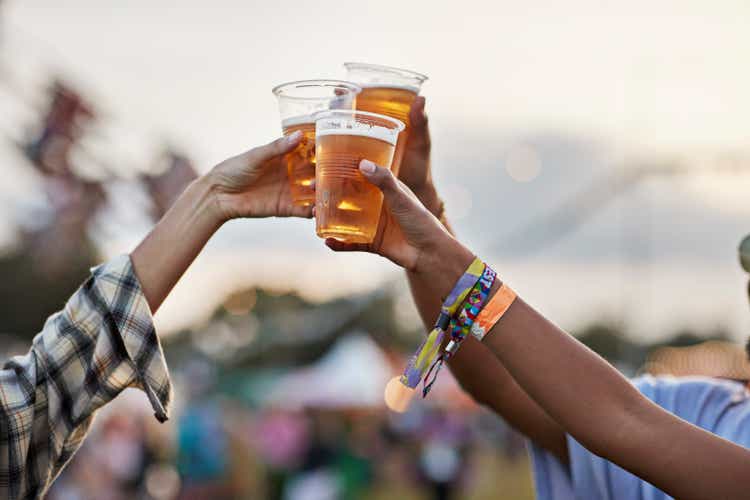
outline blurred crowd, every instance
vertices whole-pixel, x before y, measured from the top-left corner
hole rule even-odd
[[[91,436],[55,484],[49,496],[50,500],[189,499],[225,499],[260,498],[286,500],[369,499],[533,498],[523,440],[495,417],[478,410],[447,410],[436,406],[418,405],[405,415],[391,414],[379,408],[250,408],[228,398],[194,397],[165,425],[156,424],[138,393],[131,392],[101,412]]]

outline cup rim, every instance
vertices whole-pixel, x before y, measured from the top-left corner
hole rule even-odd
[[[355,96],[362,91],[362,87],[355,83],[346,80],[326,79],[308,79],[306,80],[299,80],[282,83],[272,88],[272,93],[277,97],[281,97],[288,99],[304,101],[311,100],[320,100],[327,97],[315,97],[297,96],[284,94],[284,91],[289,88],[297,88],[305,86],[314,87],[312,86],[331,87],[345,89],[350,92]]]
[[[404,122],[386,115],[366,111],[343,109],[336,109],[334,110],[322,110],[313,114],[313,121],[317,123],[318,120],[327,117],[324,115],[360,115],[369,116],[393,123],[396,127],[398,133],[402,132],[406,126]]]
[[[385,72],[394,74],[403,77],[413,78],[417,80],[420,85],[429,79],[427,75],[411,70],[396,67],[360,62],[346,62],[342,65],[348,70],[355,69],[360,69]]]

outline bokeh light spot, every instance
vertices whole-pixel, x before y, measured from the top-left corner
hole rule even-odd
[[[536,151],[531,147],[524,145],[517,145],[510,148],[506,154],[505,159],[505,167],[508,174],[512,179],[518,182],[529,182],[534,180],[541,173],[541,161]]]

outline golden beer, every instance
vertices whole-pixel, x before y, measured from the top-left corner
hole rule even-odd
[[[427,80],[427,76],[415,72],[384,66],[359,63],[345,63],[348,73],[348,78],[362,86],[362,91],[357,98],[356,109],[381,114],[400,120],[407,126],[401,134],[397,143],[392,166],[392,171],[398,175],[405,150],[409,132],[409,115],[412,104],[417,96],[423,82]]]
[[[320,238],[333,238],[352,243],[371,243],[376,233],[383,200],[380,190],[365,180],[359,170],[359,162],[364,158],[386,168],[391,166],[398,136],[403,129],[403,123],[384,116],[371,113],[357,112],[331,112],[319,114],[316,123],[316,155],[317,159],[316,174],[316,232]]]
[[[315,192],[312,185],[315,178],[315,124],[311,118],[298,120],[292,118],[282,122],[283,135],[288,136],[299,130],[303,135],[302,141],[297,148],[285,156],[291,196],[294,203],[303,206],[312,205],[315,201]]]
[[[302,140],[295,150],[285,155],[285,159],[291,197],[294,204],[305,206],[312,205],[315,201],[315,193],[311,184],[315,178],[315,124],[313,118],[314,113],[334,109],[354,109],[357,95],[361,89],[357,86],[348,82],[333,80],[306,80],[283,84],[276,87],[271,91],[277,96],[282,122],[283,135],[287,136],[299,130],[304,134]]]

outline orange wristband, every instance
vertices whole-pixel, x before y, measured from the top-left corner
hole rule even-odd
[[[474,338],[481,341],[507,311],[516,298],[516,293],[508,286],[503,282],[500,288],[480,312],[471,328],[471,333]]]

